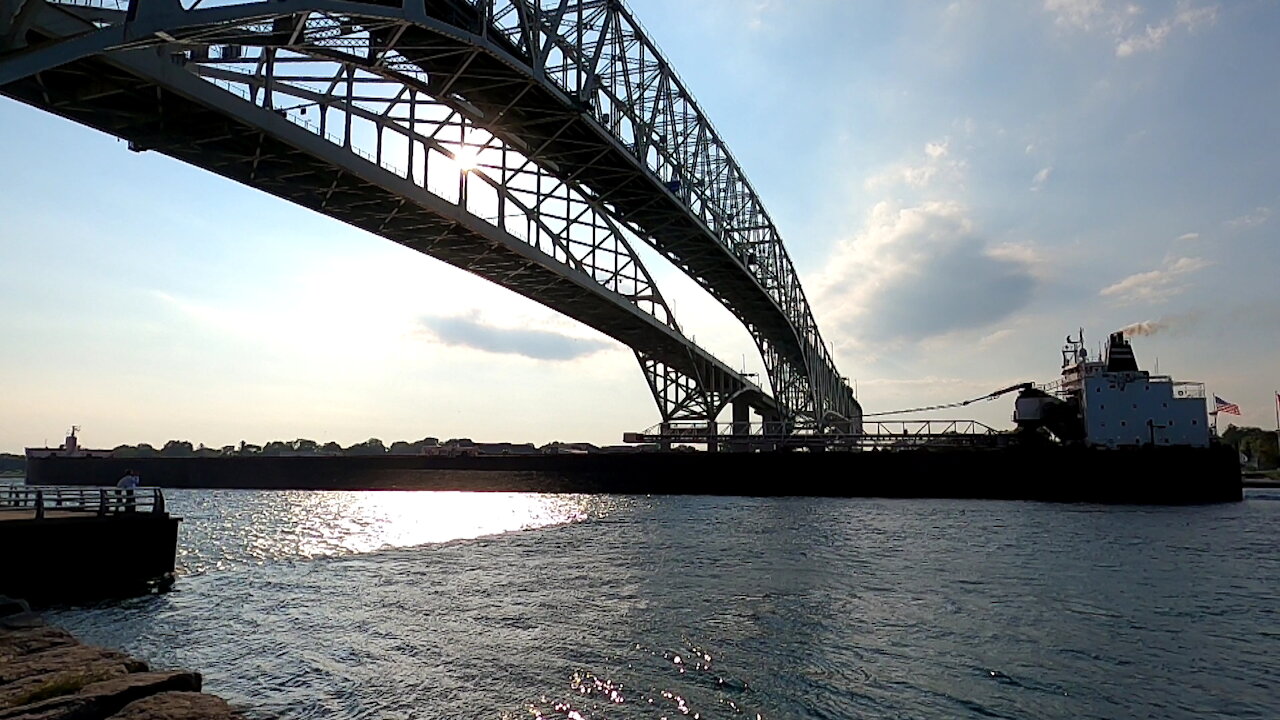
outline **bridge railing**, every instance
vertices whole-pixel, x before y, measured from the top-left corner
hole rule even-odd
[[[35,486],[11,484],[0,486],[0,511],[19,511],[32,512],[35,519],[43,519],[51,512],[105,516],[141,512],[162,514],[166,511],[164,497],[160,488],[142,487],[131,489],[91,486]]]

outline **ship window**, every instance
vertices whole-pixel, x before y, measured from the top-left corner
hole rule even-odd
[[[1193,425],[1197,425],[1198,423],[1198,421],[1194,419],[1193,418],[1192,423]]]
[[[1176,422],[1172,419],[1171,418],[1168,422],[1169,426],[1173,426],[1175,423]]]
[[[1120,423],[1122,427],[1128,426],[1127,425],[1126,421],[1122,421]]]
[[[1168,406],[1167,402],[1163,403],[1162,402],[1162,407],[1167,408]]]
[[[1136,403],[1132,405],[1132,409],[1137,409],[1137,407]]]

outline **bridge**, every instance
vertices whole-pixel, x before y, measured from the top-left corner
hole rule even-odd
[[[0,94],[126,140],[134,151],[155,151],[319,212],[479,275],[588,325],[633,349],[666,426],[703,426],[714,439],[719,413],[732,407],[730,434],[745,434],[754,409],[766,435],[859,433],[863,412],[827,350],[778,231],[734,158],[694,99],[622,0],[0,0]],[[722,303],[747,329],[760,351],[769,381],[769,392],[687,338],[633,247],[646,242]]]

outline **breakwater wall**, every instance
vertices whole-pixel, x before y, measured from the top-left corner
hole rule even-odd
[[[1238,501],[1243,498],[1240,471],[1235,452],[1226,446],[1116,449],[1112,450],[1049,446],[996,449],[925,449],[857,452],[661,453],[455,457],[396,455],[364,457],[270,456],[199,458],[31,458],[27,483],[111,485],[129,468],[139,472],[145,485],[182,488],[326,489],[399,489],[625,494],[1002,499],[1072,502],[1179,504]]]
[[[85,720],[239,720],[243,717],[220,698],[201,692],[202,680],[200,673],[186,670],[152,670],[146,662],[117,651],[83,644],[64,629],[47,625],[40,617],[29,612],[21,602],[0,597],[0,719]]]

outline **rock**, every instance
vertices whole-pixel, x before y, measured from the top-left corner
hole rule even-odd
[[[30,607],[24,600],[11,598],[6,596],[0,595],[0,617],[7,617],[13,615],[30,612]]]
[[[2,617],[0,617],[0,629],[10,630],[34,628],[43,626],[44,623],[40,616],[32,612],[22,612]]]
[[[16,657],[39,652],[50,648],[78,644],[77,640],[67,631],[56,627],[42,625],[32,628],[27,628],[0,632],[0,664],[6,665]]]
[[[24,705],[0,710],[0,720],[99,720],[113,715],[130,704],[153,695],[177,691],[182,693],[199,691],[202,683],[201,674],[187,671],[139,672],[88,684],[73,693],[44,699]]]
[[[36,705],[27,705],[0,711],[0,718],[7,720],[97,720],[94,715],[88,699],[75,696],[65,696],[45,701]]]
[[[47,698],[75,693],[92,684],[148,669],[146,663],[115,651],[76,644],[55,647],[14,658],[0,667],[0,708],[27,704]]]
[[[63,629],[45,625],[38,617],[23,610],[14,615],[0,616],[0,720],[104,720],[110,716],[138,720],[244,720],[221,699],[199,693],[203,682],[200,673],[185,671],[149,672],[147,663],[116,651],[84,645]]]
[[[221,698],[200,693],[186,692],[165,692],[133,702],[111,717],[112,720],[239,720],[243,717],[236,712]]]
[[[117,651],[76,644],[50,647],[40,651],[15,657],[0,667],[0,704],[10,691],[10,687],[20,681],[44,675],[74,673],[90,676],[102,676],[95,679],[104,679],[108,677],[147,670],[146,663]]]

